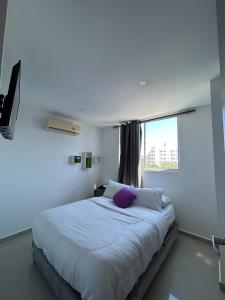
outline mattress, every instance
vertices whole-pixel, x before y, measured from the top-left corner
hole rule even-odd
[[[128,294],[132,289],[139,277],[145,270],[155,253],[159,250],[162,245],[172,218],[172,208],[168,208],[162,212],[163,213],[142,207],[131,206],[125,210],[118,208],[109,198],[101,197],[84,200],[45,211],[35,219],[33,230],[33,239],[37,248],[41,249],[48,260],[62,278],[81,294],[83,300],[111,299],[112,300],[125,299]]]

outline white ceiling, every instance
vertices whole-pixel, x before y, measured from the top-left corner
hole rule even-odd
[[[22,58],[22,105],[31,105],[52,112],[98,124],[103,124],[130,119],[141,119],[194,106],[204,105],[210,102],[209,81],[219,73],[216,24],[215,0],[86,0],[9,0],[4,65],[3,72],[3,82],[8,79],[11,66],[18,58]],[[138,80],[148,80],[149,84],[145,89],[136,87]]]

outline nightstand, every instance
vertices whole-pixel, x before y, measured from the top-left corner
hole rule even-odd
[[[94,197],[98,197],[103,196],[104,193],[106,188],[105,186],[102,186],[98,187],[98,188],[94,190]]]

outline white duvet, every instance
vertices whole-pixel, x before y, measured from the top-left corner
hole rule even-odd
[[[98,197],[85,200],[45,211],[36,218],[33,227],[33,237],[35,244],[38,248],[42,249],[49,262],[53,265],[62,278],[81,294],[82,300],[124,300],[148,265],[156,251],[160,249],[168,229],[168,222],[165,216],[160,212],[142,207],[132,206],[125,209],[121,209],[114,205],[111,199],[103,197]]]

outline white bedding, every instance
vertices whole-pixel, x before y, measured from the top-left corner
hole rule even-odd
[[[166,217],[168,224],[169,225],[171,225],[175,219],[175,213],[174,208],[172,204],[167,205],[162,211],[161,211],[164,216]]]
[[[38,248],[42,249],[49,262],[53,265],[62,278],[66,281],[76,290],[80,292],[83,300],[124,300],[148,265],[156,251],[160,249],[171,221],[163,213],[142,207],[133,206],[123,209],[116,207],[111,199],[104,197],[98,197],[77,202],[67,205],[45,211],[36,218],[33,227],[33,237],[35,244]]]

